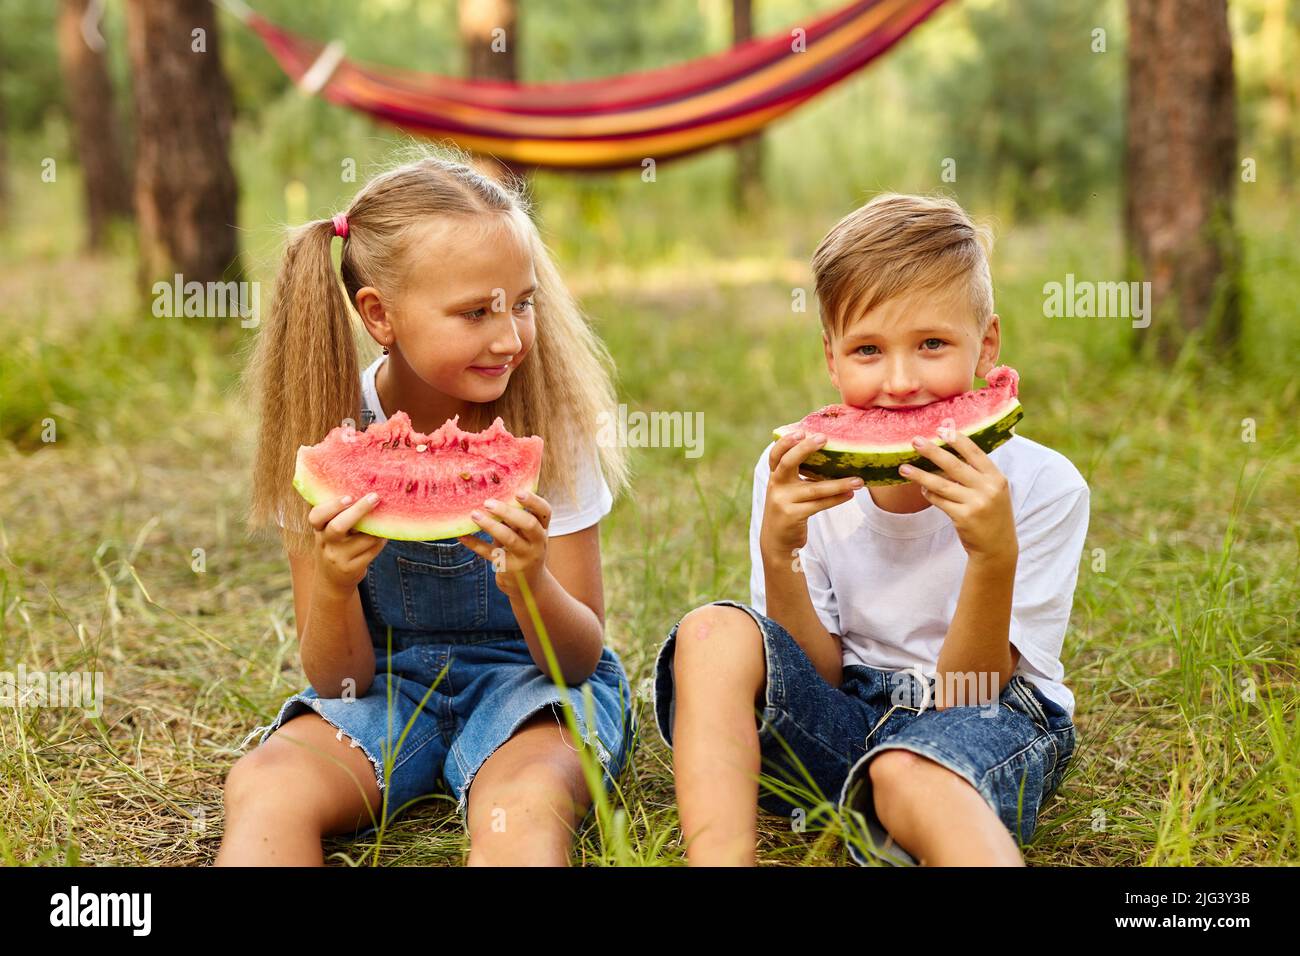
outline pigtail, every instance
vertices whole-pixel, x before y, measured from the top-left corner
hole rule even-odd
[[[305,518],[310,508],[291,485],[298,446],[318,443],[330,430],[348,419],[357,422],[360,411],[359,370],[355,324],[330,256],[335,227],[329,219],[303,225],[291,235],[276,282],[271,314],[259,334],[246,374],[245,388],[261,415],[254,462],[250,526],[255,529],[282,522],[285,547],[292,551],[310,550],[315,538]]]
[[[250,527],[258,528],[283,522],[285,547],[292,552],[312,549],[315,539],[306,519],[309,507],[291,486],[298,447],[318,443],[331,429],[360,415],[359,342],[367,340],[349,305],[364,286],[398,294],[410,243],[419,223],[437,217],[508,216],[531,245],[537,277],[535,354],[519,366],[501,397],[478,408],[479,428],[500,415],[515,435],[539,434],[546,442],[540,483],[547,491],[573,495],[581,459],[597,444],[598,465],[615,496],[625,488],[629,476],[625,449],[598,442],[601,414],[614,412],[613,362],[563,281],[528,211],[528,202],[518,179],[500,183],[475,171],[461,154],[421,147],[414,159],[375,177],[355,195],[337,231],[347,230],[337,276],[329,254],[336,227],[330,219],[311,223],[292,233],[277,282],[271,313],[258,334],[245,374],[245,393],[261,415],[254,465]]]

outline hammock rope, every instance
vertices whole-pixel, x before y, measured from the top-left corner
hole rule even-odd
[[[520,165],[572,170],[597,170],[640,166],[647,157],[661,162],[739,139],[758,131],[872,62],[930,16],[946,0],[856,0],[791,29],[678,65],[595,80],[540,84],[470,80],[350,61],[338,40],[326,45],[278,27],[237,0],[215,0],[254,30],[288,76],[304,90],[422,136],[451,140],[462,147]]]

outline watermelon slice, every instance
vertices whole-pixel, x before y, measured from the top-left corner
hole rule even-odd
[[[336,427],[316,446],[299,446],[293,485],[311,505],[344,495],[358,497],[375,490],[381,498],[354,529],[387,539],[425,541],[452,538],[482,530],[469,516],[489,498],[508,503],[526,491],[537,490],[543,450],[542,437],[515,438],[498,418],[484,432],[463,432],[457,425],[458,417],[449,420],[429,435],[413,430],[408,414],[399,411],[383,422],[359,432],[350,425]]]
[[[776,440],[795,428],[828,436],[826,444],[806,458],[799,472],[813,478],[835,478],[859,476],[869,485],[901,484],[908,480],[898,474],[899,465],[906,464],[936,473],[940,468],[915,450],[910,441],[918,434],[957,454],[937,433],[945,425],[971,438],[986,453],[1012,438],[1012,428],[1024,414],[1018,398],[1018,372],[1007,366],[997,366],[986,375],[987,386],[915,408],[859,408],[840,404],[826,406],[796,423],[775,429]]]

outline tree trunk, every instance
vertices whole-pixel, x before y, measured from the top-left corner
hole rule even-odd
[[[484,79],[511,82],[517,81],[516,54],[518,23],[516,0],[459,0],[459,20],[461,36],[466,62],[466,76],[473,79]]]
[[[90,0],[62,0],[57,21],[58,46],[67,102],[72,121],[73,137],[83,173],[87,221],[87,246],[92,249],[103,248],[109,222],[116,217],[129,217],[131,210],[131,188],[120,151],[112,89],[97,23],[87,17]]]
[[[764,192],[762,171],[763,163],[763,141],[761,133],[755,133],[736,142],[733,148],[736,160],[733,200],[735,209],[744,214],[751,214],[762,206],[764,199]],[[733,40],[737,45],[754,37],[752,6],[752,0],[732,0],[733,28]]]
[[[145,287],[178,271],[185,281],[205,282],[233,278],[239,274],[236,220],[237,184],[228,154],[233,110],[231,94],[221,65],[214,8],[207,0],[127,0],[127,23],[132,66],[137,140],[135,198],[140,240],[140,278]]]
[[[1238,166],[1233,59],[1225,0],[1129,0],[1128,99],[1124,218],[1131,280],[1150,281],[1149,329],[1139,331],[1134,345],[1141,350],[1150,338],[1157,356],[1168,362],[1177,355],[1189,331],[1203,330],[1209,343],[1232,352],[1239,338],[1241,321],[1239,241],[1234,228],[1232,203]]]
[[[459,0],[459,27],[465,60],[465,74],[468,79],[518,83],[518,46],[519,26],[516,0]],[[529,168],[490,156],[477,158],[475,165],[482,172],[499,180],[503,178],[503,170],[527,180]]]

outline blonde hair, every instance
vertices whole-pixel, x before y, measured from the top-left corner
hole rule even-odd
[[[345,211],[349,230],[342,247],[340,277],[332,267],[331,243],[336,231],[331,219],[318,220],[292,230],[280,269],[270,316],[260,331],[243,379],[244,391],[260,409],[249,526],[262,529],[283,515],[283,539],[287,549],[299,552],[313,547],[313,533],[305,518],[310,507],[291,486],[297,448],[316,443],[347,418],[359,422],[361,402],[358,344],[363,326],[351,307],[358,290],[367,285],[393,295],[405,277],[409,243],[430,217],[502,215],[512,221],[531,249],[538,288],[533,296],[537,337],[529,355],[515,370],[501,398],[477,407],[479,422],[461,422],[462,427],[483,428],[499,415],[515,435],[540,435],[546,442],[540,484],[543,494],[560,489],[575,497],[577,457],[590,453],[601,412],[613,409],[613,362],[563,282],[531,216],[522,181],[512,175],[501,183],[472,168],[459,153],[419,146],[416,157],[377,176],[361,188]],[[599,465],[614,495],[626,487],[628,475],[625,450],[612,443],[598,443]]]
[[[839,336],[852,319],[899,295],[918,290],[942,290],[959,281],[966,283],[968,299],[981,337],[993,315],[993,290],[987,255],[992,249],[992,231],[988,226],[976,225],[960,205],[948,197],[882,193],[841,219],[825,236],[814,253],[812,266],[823,327],[830,336]]]

